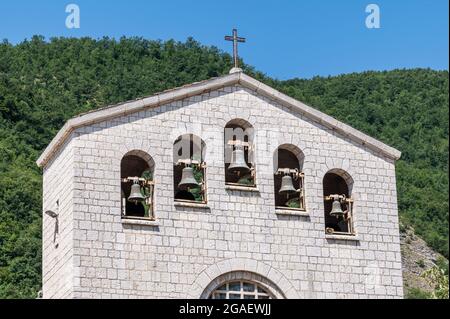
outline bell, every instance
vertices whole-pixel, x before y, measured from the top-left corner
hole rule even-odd
[[[193,168],[189,167],[185,167],[182,171],[182,177],[180,182],[178,185],[178,186],[180,189],[191,188],[199,186],[199,184],[194,177]]]
[[[136,204],[139,202],[144,201],[145,199],[141,192],[141,187],[138,182],[134,182],[134,183],[131,187],[130,196],[128,197],[128,201],[133,202]]]
[[[292,178],[290,175],[286,175],[282,177],[282,181],[281,186],[279,192],[279,194],[287,194],[291,193],[296,192],[296,190],[293,184]]]
[[[244,150],[239,149],[232,151],[232,156],[231,163],[228,168],[228,170],[240,173],[244,173],[250,171],[250,169],[247,164],[245,160]]]
[[[335,199],[334,200],[332,204],[332,209],[330,213],[330,215],[335,217],[338,218],[343,216],[344,214],[340,203],[339,200]]]

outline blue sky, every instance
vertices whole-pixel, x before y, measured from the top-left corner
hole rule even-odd
[[[143,0],[112,1],[100,0],[48,0],[44,1],[2,0],[0,4],[0,39],[6,39],[15,44],[37,33],[46,37],[59,36],[78,37],[82,36],[101,37],[141,36],[150,39],[173,39],[183,41],[190,36],[206,45],[213,45],[232,53],[231,43],[224,41],[223,36],[231,33],[233,27],[237,28],[240,35],[247,38],[247,43],[240,45],[239,51],[245,62],[256,67],[256,69],[276,78],[285,79],[296,77],[307,78],[317,75],[332,75],[369,70],[387,70],[397,68],[428,67],[435,69],[448,69],[448,0],[312,0],[304,1],[286,0],[270,1],[258,0],[197,1]],[[78,4],[81,12],[81,29],[66,29],[65,22],[67,15],[64,8],[71,3]],[[379,5],[381,29],[368,29],[365,25],[366,16],[365,7],[372,2]]]

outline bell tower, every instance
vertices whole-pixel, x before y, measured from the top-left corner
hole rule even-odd
[[[167,91],[148,97],[107,107],[69,120],[39,158],[38,165],[43,168],[43,252],[42,260],[43,298],[239,298],[246,299],[291,298],[402,298],[403,289],[394,162],[400,157],[400,152],[278,91],[240,71]],[[245,41],[234,32],[227,40],[234,41],[234,69],[238,68],[237,44]]]

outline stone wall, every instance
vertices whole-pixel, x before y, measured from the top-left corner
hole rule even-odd
[[[74,273],[73,262],[74,258],[73,243],[73,199],[75,195],[73,186],[74,178],[74,171],[73,169],[74,157],[72,145],[72,140],[68,139],[50,163],[45,167],[43,174],[43,212],[50,210],[58,214],[57,220],[43,213],[43,232],[42,236],[43,242],[43,258],[42,267],[43,289],[43,298],[72,298],[74,283]]]
[[[289,109],[240,86],[233,86],[77,129],[73,141],[73,250],[74,282],[72,298],[199,298],[212,280],[231,271],[243,271],[265,277],[287,298],[397,298],[403,296],[394,162],[351,141]],[[207,182],[208,204],[197,207],[173,205],[173,143],[178,136],[190,133],[200,136],[206,142]],[[124,222],[121,217],[120,161],[124,154],[133,150],[141,150],[150,154],[155,162],[155,221]],[[257,191],[251,192],[225,188],[223,154],[224,126],[234,118],[243,118],[255,128]],[[304,153],[306,213],[294,215],[277,214],[274,206],[273,153],[280,144],[294,144]],[[325,235],[322,182],[324,175],[331,170],[345,172],[353,178],[352,195],[354,201],[354,225],[357,235],[353,238]],[[44,280],[44,298],[46,287],[52,279]],[[71,161],[60,155],[58,161]],[[46,176],[43,184],[52,184]]]

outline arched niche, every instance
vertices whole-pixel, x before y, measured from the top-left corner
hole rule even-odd
[[[133,150],[128,152],[122,157],[120,170],[121,172],[121,195],[122,215],[126,217],[149,217],[153,216],[153,210],[152,199],[148,202],[132,202],[128,200],[133,182],[132,180],[126,180],[132,178],[139,178],[151,181],[153,180],[155,163],[152,157],[147,153],[141,150]],[[153,186],[151,190],[148,195],[153,195]],[[143,188],[142,192],[147,192]]]
[[[354,234],[353,225],[353,202],[341,201],[341,206],[342,210],[348,212],[345,218],[340,218],[330,215],[332,209],[333,201],[326,198],[333,195],[343,195],[346,199],[351,200],[353,184],[354,182],[352,177],[345,171],[341,169],[331,169],[324,175],[323,182],[324,209],[325,225],[325,230],[329,233]]]
[[[237,118],[230,121],[224,126],[224,147],[225,179],[226,185],[234,185],[248,187],[256,187],[255,175],[256,176],[255,170],[254,145],[254,127],[246,120]],[[233,162],[239,162],[239,158],[243,164],[239,167],[246,167],[249,169],[232,169]],[[243,150],[243,158],[237,155],[239,150]]]
[[[206,203],[206,165],[205,160],[206,144],[201,138],[193,134],[185,134],[178,137],[174,142],[173,152],[174,166],[174,172],[173,176],[174,186],[174,197],[176,201],[185,202],[195,202]],[[198,184],[197,186],[183,187],[182,183],[183,177],[183,170],[186,168],[192,168],[192,175]]]
[[[273,155],[274,186],[275,208],[282,209],[292,209],[305,210],[304,185],[303,165],[304,161],[304,154],[297,146],[290,144],[283,144],[276,149]],[[298,192],[288,194],[285,193],[281,194],[280,190],[282,186],[282,178],[287,175],[291,176],[293,186]],[[292,173],[287,173],[280,171],[290,169]]]

